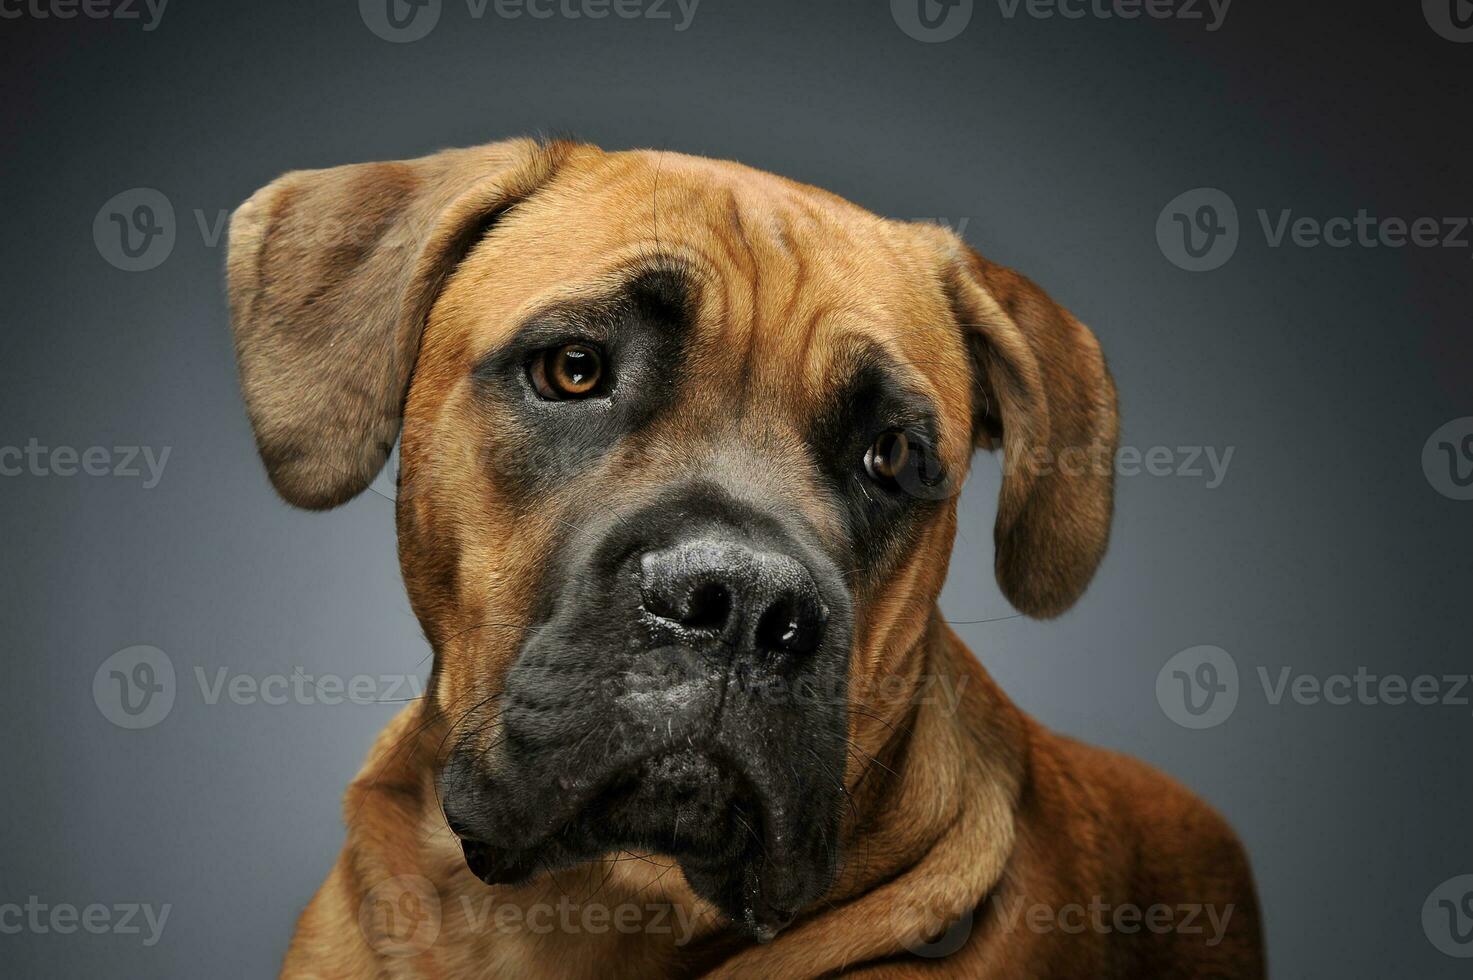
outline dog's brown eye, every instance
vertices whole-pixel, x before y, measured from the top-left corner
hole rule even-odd
[[[880,434],[867,451],[865,457],[865,469],[873,479],[886,484],[893,484],[904,470],[910,459],[911,452],[909,439],[903,431],[888,431]]]
[[[602,354],[592,346],[575,343],[547,349],[534,358],[529,367],[530,378],[539,396],[551,400],[569,400],[589,397],[598,390],[603,379],[604,368]]]

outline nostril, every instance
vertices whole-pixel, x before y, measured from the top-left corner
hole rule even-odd
[[[783,655],[815,651],[822,642],[829,613],[807,567],[792,556],[777,551],[758,551],[737,542],[714,539],[688,542],[642,553],[636,574],[642,610],[656,630],[656,642],[703,647],[713,639],[736,648]]]
[[[824,617],[805,608],[805,604],[786,598],[774,603],[764,612],[758,623],[755,635],[759,648],[799,653],[811,651],[817,646]]]
[[[693,629],[719,629],[725,626],[730,617],[731,607],[731,595],[727,587],[720,583],[706,583],[697,587],[690,593],[679,621],[684,625]]]

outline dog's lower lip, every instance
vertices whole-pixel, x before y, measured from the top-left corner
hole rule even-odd
[[[496,883],[499,867],[495,858],[496,850],[485,843],[476,839],[456,835],[462,850],[463,857],[467,868],[473,876],[487,884]]]
[[[468,866],[484,881],[488,872],[499,880],[518,871],[529,856],[541,853],[549,843],[586,839],[593,841],[612,833],[611,847],[642,847],[702,865],[720,866],[733,856],[725,845],[734,841],[727,825],[734,805],[741,804],[747,815],[742,821],[751,835],[763,834],[763,806],[754,787],[727,755],[712,746],[694,742],[677,750],[663,749],[630,759],[596,776],[556,780],[564,791],[560,817],[547,822],[534,837],[515,834],[515,829],[450,821],[450,829],[464,850]]]
[[[792,815],[809,807],[811,800],[790,794],[788,785],[774,779],[749,737],[734,737],[732,728],[687,726],[668,733],[661,724],[648,745],[610,743],[607,755],[583,760],[568,758],[559,766],[533,765],[521,756],[506,756],[489,772],[484,760],[465,755],[466,764],[446,768],[445,799],[469,869],[484,884],[520,886],[544,872],[553,873],[627,850],[661,855],[677,863],[693,892],[714,905],[737,931],[760,943],[772,940],[827,886],[832,869],[813,836],[810,822]],[[534,792],[519,794],[515,787],[532,787]]]
[[[672,856],[699,855],[712,851],[717,841],[702,839],[719,832],[718,824],[726,824],[733,805],[754,795],[752,785],[741,775],[740,768],[708,747],[693,744],[682,749],[656,752],[618,769],[607,778],[581,809],[583,814],[637,836],[650,831],[649,847],[664,842]]]
[[[468,868],[475,877],[484,881],[492,871],[489,862],[486,846],[480,842],[465,838],[460,838],[463,854]]]

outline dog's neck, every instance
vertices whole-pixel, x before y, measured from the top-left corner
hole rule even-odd
[[[708,904],[694,896],[669,858],[625,853],[539,877],[524,885],[488,887],[470,875],[436,801],[431,762],[445,735],[443,722],[425,718],[428,706],[410,708],[385,731],[345,801],[356,874],[370,885],[376,876],[418,874],[430,880],[439,896],[443,940],[422,955],[484,963],[489,975],[604,976],[611,961],[630,966],[633,975],[808,975],[890,955],[932,939],[938,923],[976,906],[998,879],[1013,847],[1013,817],[1025,763],[1026,721],[933,608],[929,626],[904,662],[911,664],[906,703],[873,710],[854,692],[854,710],[884,728],[876,746],[858,750],[852,767],[840,871],[828,896],[768,945],[752,945],[729,928]]]

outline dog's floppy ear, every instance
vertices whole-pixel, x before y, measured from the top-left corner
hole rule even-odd
[[[946,256],[944,283],[973,360],[973,431],[977,446],[993,450],[1001,440],[1003,475],[995,527],[995,570],[1003,593],[1018,610],[1035,617],[1054,617],[1069,608],[1085,590],[1105,552],[1113,513],[1114,467],[1118,436],[1117,393],[1094,334],[1028,279],[981,257],[950,232],[940,231]]]
[[[523,139],[443,152],[415,160],[361,164],[286,174],[254,194],[233,214],[229,228],[228,293],[241,385],[258,448],[274,487],[290,503],[309,508],[335,507],[363,490],[380,470],[393,445],[424,322],[446,277],[498,216],[550,179],[568,146]]]

